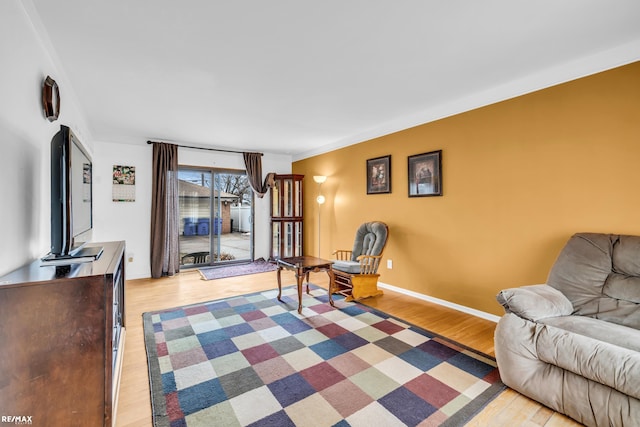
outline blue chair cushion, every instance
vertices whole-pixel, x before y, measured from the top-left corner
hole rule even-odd
[[[360,274],[360,263],[357,261],[334,261],[333,265],[333,269],[348,273],[355,274]]]

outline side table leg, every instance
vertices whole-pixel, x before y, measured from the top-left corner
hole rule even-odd
[[[278,292],[278,293],[277,297],[278,301],[282,302],[281,297],[282,292],[281,281],[281,276],[282,266],[278,266],[277,271]]]
[[[297,284],[298,298],[299,304],[298,309],[298,313],[301,314],[302,308],[302,286],[305,275],[303,270],[299,269],[298,269],[296,273]]]

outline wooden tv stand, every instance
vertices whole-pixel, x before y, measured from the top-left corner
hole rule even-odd
[[[125,241],[89,244],[104,247],[102,255],[96,261],[74,264],[67,268],[45,266],[38,260],[0,278],[0,414],[29,417],[33,425],[98,426],[114,426],[125,332],[124,292],[125,272]]]

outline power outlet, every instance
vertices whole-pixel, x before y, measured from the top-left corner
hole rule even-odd
[[[389,270],[393,268],[393,262],[390,258],[388,261],[387,259],[387,269],[389,269]]]

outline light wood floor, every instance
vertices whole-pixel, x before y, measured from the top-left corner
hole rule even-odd
[[[142,313],[269,289],[277,288],[276,274],[273,272],[208,281],[202,280],[197,270],[180,273],[174,278],[130,280],[126,282],[125,294],[126,324],[126,341],[116,420],[118,426],[139,427],[152,426],[149,382],[142,324]],[[363,302],[411,323],[447,337],[495,357],[493,339],[495,323],[437,305],[385,290],[384,296],[363,300]],[[541,405],[511,390],[507,389],[470,422],[468,426],[514,427],[518,426],[535,427],[581,426],[572,420]],[[311,282],[327,288],[328,281],[325,273],[311,273]],[[291,272],[283,271],[283,285],[294,284],[295,280]]]

